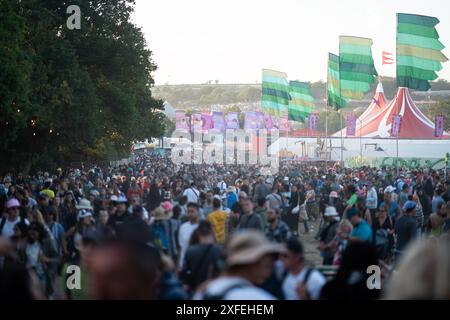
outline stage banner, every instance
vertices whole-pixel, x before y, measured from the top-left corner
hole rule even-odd
[[[435,136],[438,137],[442,137],[444,133],[444,116],[442,115],[437,115],[435,119]]]
[[[203,133],[207,133],[209,130],[213,128],[212,118],[209,112],[203,112],[201,116],[202,124],[202,131]]]
[[[256,112],[257,116],[257,123],[258,129],[263,129],[265,128],[265,124],[264,113],[262,112]]]
[[[258,117],[257,113],[252,111],[247,111],[249,112],[245,112],[245,118],[244,129],[249,129],[254,130],[258,129]]]
[[[229,112],[226,116],[226,128],[229,129],[238,129],[240,128],[239,123],[238,113],[236,112]]]
[[[213,112],[212,117],[213,123],[213,127],[214,131],[218,131],[223,132],[225,131],[225,123],[223,115],[223,112]]]
[[[399,137],[398,136],[400,132],[400,129],[402,117],[399,115],[394,115],[393,118],[392,123],[391,136],[395,137]]]
[[[191,131],[200,132],[202,131],[202,114],[200,113],[193,113],[191,116]]]
[[[318,115],[316,114],[310,114],[309,117],[309,129],[314,130],[318,129],[317,128],[317,125]]]
[[[356,130],[356,119],[353,113],[349,113],[347,117],[347,132],[346,130],[347,136],[355,136]]]
[[[177,110],[176,113],[176,130],[184,130],[189,131],[189,124],[188,117],[186,117],[186,115],[185,111],[179,110]]]

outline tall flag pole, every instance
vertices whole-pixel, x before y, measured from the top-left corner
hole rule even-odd
[[[398,87],[404,87],[421,91],[428,91],[431,87],[429,81],[437,79],[438,76],[436,72],[442,70],[442,63],[449,60],[442,52],[445,47],[439,40],[439,35],[435,27],[440,21],[435,17],[411,14],[399,13],[397,15],[396,75]],[[397,175],[399,174],[398,151],[398,138],[399,134],[397,134]],[[398,115],[398,101],[396,114]]]
[[[349,36],[339,36],[339,59],[341,95],[345,98],[356,99],[362,99],[366,93],[371,89],[371,84],[375,83],[375,79],[378,74],[374,66],[374,61],[372,55],[372,51],[371,47],[373,43],[372,39]]]
[[[438,19],[434,17],[401,13],[397,13],[397,55],[396,59],[397,67],[397,87],[405,87],[421,91],[427,91],[431,88],[429,81],[437,79],[438,76],[436,72],[442,70],[442,62],[448,61],[448,58],[440,51],[446,47],[439,41],[439,35],[435,27],[439,23]]]
[[[289,101],[288,110],[288,119],[294,121],[299,121],[304,122],[311,112],[314,107],[314,99],[312,95],[311,88],[311,84],[303,82],[295,81],[289,81],[290,90],[289,92],[292,99]]]
[[[348,101],[341,96],[340,73],[339,56],[329,53],[328,56],[327,86],[327,106],[332,107],[336,110],[340,109],[347,106]],[[342,130],[341,131],[341,165],[343,165],[343,141]],[[342,129],[342,116],[340,113],[340,117],[341,129]]]

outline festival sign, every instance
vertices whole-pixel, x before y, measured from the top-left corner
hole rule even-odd
[[[188,131],[189,129],[189,124],[188,117],[186,117],[186,115],[185,111],[179,110],[177,110],[176,113],[176,130],[184,130]]]

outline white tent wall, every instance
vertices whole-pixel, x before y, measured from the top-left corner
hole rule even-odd
[[[397,152],[397,144],[396,139],[365,138],[354,137],[356,138],[343,138],[343,159],[346,166],[353,166],[355,163],[373,165],[379,164],[381,159],[388,163],[388,159],[396,158]],[[444,158],[446,152],[450,152],[450,140],[408,139],[398,139],[398,154],[399,158],[407,159],[438,160]],[[275,154],[284,149],[293,153],[299,156],[318,157],[325,159],[325,145],[321,149],[317,138],[290,138],[282,137],[269,146],[269,154]],[[341,138],[333,137],[328,139],[328,148],[329,156],[328,160],[337,161],[341,161]],[[307,147],[302,152],[302,141]],[[321,138],[319,143],[324,144],[325,139]]]

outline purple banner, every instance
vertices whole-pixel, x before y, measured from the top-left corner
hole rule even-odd
[[[349,113],[347,117],[347,127],[346,132],[347,136],[355,136],[356,130],[356,119],[353,113]]]
[[[214,131],[218,131],[223,132],[225,131],[225,123],[224,119],[223,114],[222,112],[213,112],[212,116],[213,126]]]
[[[202,117],[201,113],[193,113],[191,116],[191,130],[196,132],[200,132],[202,129]]]
[[[263,129],[265,128],[264,113],[262,112],[257,112],[257,121],[258,129]]]
[[[238,129],[240,128],[239,121],[239,116],[237,112],[229,112],[226,116],[226,128],[229,129]]]
[[[250,129],[254,130],[258,129],[258,117],[256,112],[248,111],[250,112],[245,112],[245,119],[244,128],[246,129]]]
[[[266,114],[265,113],[264,118],[265,128],[269,130],[277,128],[275,126],[275,124],[271,116],[272,115]]]
[[[316,114],[310,114],[309,117],[309,129],[314,130],[318,129],[317,128],[317,125],[318,115]]]
[[[213,124],[211,114],[210,116],[209,112],[203,112],[201,116],[202,122],[202,131],[203,133],[207,133],[209,130],[213,128]]]
[[[188,117],[186,117],[185,111],[179,110],[177,110],[176,113],[176,130],[187,130],[188,132],[189,128]]]
[[[437,115],[435,119],[435,136],[438,137],[442,137],[444,133],[444,116],[442,115]]]
[[[394,115],[393,118],[392,123],[391,136],[398,137],[399,133],[400,133],[400,129],[402,117],[399,115]]]

